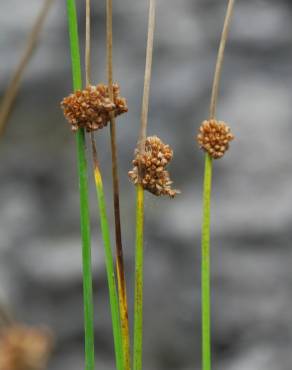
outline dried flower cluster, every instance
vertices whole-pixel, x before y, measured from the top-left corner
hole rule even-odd
[[[52,345],[51,335],[45,330],[18,325],[5,328],[1,333],[0,340],[0,370],[45,370]]]
[[[217,159],[221,158],[228,149],[229,147],[229,142],[235,138],[231,132],[229,127],[222,121],[217,121],[212,119],[208,121],[206,120],[201,124],[197,138],[200,147],[208,153],[212,158]]]
[[[122,98],[120,94],[119,84],[113,84],[113,101],[111,101],[108,85],[99,84],[96,86],[89,85],[83,91],[79,90],[69,96],[64,98],[61,104],[64,114],[66,118],[72,126],[72,130],[75,131],[81,128],[85,128],[87,132],[98,130],[106,126],[110,120],[111,113],[112,115],[117,116],[128,111],[126,99]]]
[[[142,155],[137,148],[135,151],[135,157],[132,163],[133,163],[134,167],[132,171],[129,171],[129,177],[134,184],[139,183],[139,178],[144,189],[157,196],[168,195],[173,198],[179,192],[171,188],[172,181],[170,179],[169,173],[165,168],[169,163],[173,156],[173,152],[169,145],[164,144],[157,136],[151,136],[146,139],[145,144],[145,151]]]

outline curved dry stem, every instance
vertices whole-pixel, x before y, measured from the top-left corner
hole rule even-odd
[[[32,56],[34,50],[37,44],[40,32],[42,29],[45,20],[48,14],[50,8],[54,0],[45,0],[42,8],[37,18],[30,34],[28,38],[27,44],[24,52],[8,87],[7,88],[2,101],[0,109],[0,137],[4,132],[7,121],[19,89],[21,79],[24,72]]]
[[[223,29],[220,42],[217,59],[214,77],[212,91],[210,107],[210,119],[214,119],[216,115],[216,111],[218,96],[221,75],[224,57],[225,48],[231,21],[234,5],[235,0],[229,0],[226,15]]]

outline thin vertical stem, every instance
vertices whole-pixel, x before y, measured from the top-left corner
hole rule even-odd
[[[94,370],[94,334],[93,311],[92,273],[91,268],[91,252],[90,221],[88,194],[87,163],[85,152],[85,138],[83,129],[79,129],[76,135],[77,153],[80,195],[80,210],[81,224],[82,246],[83,280],[84,319],[85,331],[85,370]],[[67,0],[67,4],[68,20],[70,40],[72,65],[72,73],[74,90],[80,89],[82,88],[82,84],[79,47],[78,30],[77,18],[75,0]]]
[[[210,108],[210,119],[214,119],[216,115],[216,111],[218,96],[220,81],[224,57],[225,48],[232,17],[234,6],[235,0],[229,0],[222,33],[218,53],[215,71],[213,83],[211,99]]]
[[[3,133],[12,107],[18,92],[22,76],[32,56],[36,46],[39,38],[40,32],[43,28],[44,22],[47,16],[51,6],[54,0],[45,0],[44,3],[32,29],[27,42],[26,47],[18,65],[9,85],[4,95],[3,100],[1,104],[0,111],[0,137]]]
[[[91,36],[90,32],[91,24],[90,16],[91,4],[90,0],[86,0],[86,28],[85,35],[86,33],[85,48],[85,74],[86,86],[90,85],[91,75],[91,59],[90,61],[91,55]]]
[[[102,178],[99,166],[96,147],[93,133],[91,133],[91,139],[93,159],[94,169],[94,174],[100,217],[102,235],[105,253],[106,268],[107,274],[109,292],[112,322],[113,328],[114,345],[117,370],[124,370],[124,365],[122,341],[122,336],[120,322],[119,304],[117,291],[115,278],[114,263],[111,247],[110,236],[110,230],[106,210],[105,196],[104,194]]]
[[[210,208],[212,180],[212,158],[206,153],[205,158],[204,189],[203,190],[203,213],[202,236],[202,269],[201,273],[202,295],[202,370],[211,370],[211,319],[210,296],[211,292],[210,261],[210,224],[211,212]],[[221,75],[224,57],[225,48],[231,21],[234,5],[234,0],[228,0],[228,4],[224,24],[219,47],[213,83],[210,106],[210,119],[215,119]]]
[[[134,357],[133,366],[134,370],[142,370],[142,359],[143,337],[143,257],[144,223],[144,189],[139,183],[136,190],[137,194],[136,215],[136,240],[135,263],[135,293],[134,310],[135,314],[134,329]]]
[[[134,308],[134,333],[133,366],[133,370],[142,370],[143,344],[143,264],[144,222],[144,190],[139,177],[139,182],[137,186],[136,195],[136,240],[135,263],[135,285]],[[155,24],[156,0],[150,0],[149,9],[148,31],[146,55],[146,59],[143,96],[141,116],[141,126],[138,145],[138,149],[141,154],[145,152],[145,143],[147,132],[150,88],[152,67]]]
[[[124,365],[126,370],[130,370],[130,336],[129,331],[128,308],[125,273],[123,253],[120,211],[119,189],[118,160],[116,137],[116,124],[114,115],[111,115],[110,126],[111,145],[112,163],[113,192],[115,227],[116,260],[116,264],[118,287],[122,334],[124,358]],[[113,94],[113,55],[112,51],[113,47],[112,14],[112,0],[107,0],[106,5],[107,23],[106,21],[107,37],[107,75],[110,98],[113,102],[114,99]]]
[[[146,54],[145,74],[144,83],[143,100],[142,105],[141,122],[139,140],[139,149],[140,153],[143,153],[145,149],[145,142],[147,134],[148,115],[149,105],[150,88],[151,80],[152,69],[153,51],[154,38],[155,26],[156,4],[156,0],[150,0],[149,14],[148,29],[148,34]]]
[[[205,170],[204,179],[203,202],[203,213],[202,236],[202,252],[201,261],[202,267],[201,271],[202,293],[202,355],[203,363],[202,370],[211,370],[211,350],[210,305],[210,209],[211,197],[212,175],[212,160],[208,153],[205,157]]]

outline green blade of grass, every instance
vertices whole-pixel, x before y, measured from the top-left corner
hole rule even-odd
[[[112,253],[110,237],[110,230],[106,210],[106,205],[102,179],[98,161],[95,143],[93,133],[91,137],[92,143],[94,169],[94,176],[96,188],[96,191],[99,209],[102,235],[105,253],[105,258],[107,275],[109,292],[110,303],[112,323],[113,329],[114,345],[116,361],[117,370],[124,370],[124,361],[123,354],[122,335],[120,322],[119,303],[115,275],[114,261]]]
[[[134,331],[133,370],[142,370],[143,327],[143,245],[144,223],[144,190],[142,185],[138,184],[136,190],[136,240],[135,263],[135,286],[134,309]]]
[[[211,338],[210,315],[210,209],[211,197],[212,175],[212,159],[207,153],[205,156],[205,172],[204,177],[203,200],[203,213],[202,236],[201,266],[202,302],[202,363],[202,370],[211,370]]]
[[[89,212],[88,189],[87,166],[85,151],[85,138],[83,129],[79,129],[76,135],[77,155],[79,180],[80,202],[80,210],[82,245],[83,282],[84,317],[85,335],[85,370],[94,370],[94,365],[95,361],[94,356],[94,334],[93,311],[92,275],[91,266],[90,214]],[[77,18],[75,0],[67,0],[67,10],[71,52],[73,84],[74,90],[81,89],[82,87],[82,83],[79,46]]]

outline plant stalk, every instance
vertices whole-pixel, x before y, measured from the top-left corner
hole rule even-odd
[[[76,134],[77,154],[79,180],[80,202],[81,233],[82,237],[82,253],[83,275],[83,289],[84,311],[85,339],[85,370],[94,370],[95,365],[94,352],[94,333],[93,310],[92,274],[91,267],[91,247],[90,224],[90,218],[88,194],[88,189],[87,166],[85,147],[85,135],[83,129],[79,129]],[[70,41],[72,66],[73,86],[75,90],[82,89],[82,83],[80,59],[78,29],[76,9],[75,0],[67,0],[67,5],[68,21]]]
[[[143,244],[144,236],[143,238],[144,230],[144,190],[141,184],[138,184],[136,188],[136,240],[135,263],[135,290],[134,313],[134,357],[133,366],[134,370],[142,370],[142,359],[143,337]]]
[[[211,290],[210,261],[210,227],[211,211],[210,207],[211,199],[212,177],[212,168],[213,164],[210,155],[206,153],[205,158],[204,183],[203,194],[203,212],[202,235],[202,252],[201,260],[202,268],[201,273],[202,295],[202,370],[211,370],[211,306],[210,302]],[[228,4],[225,19],[218,52],[214,76],[212,90],[210,106],[210,120],[216,118],[216,113],[218,98],[219,88],[223,65],[225,48],[234,7],[234,0],[228,0]]]
[[[0,137],[4,132],[8,118],[17,95],[21,81],[21,79],[30,60],[32,56],[38,41],[40,33],[43,27],[46,18],[52,5],[54,0],[44,0],[44,3],[32,29],[27,42],[26,47],[18,65],[8,86],[4,95],[0,108]]]
[[[123,346],[124,364],[125,370],[130,370],[130,337],[129,330],[128,307],[126,284],[124,262],[123,254],[122,237],[120,213],[119,184],[118,165],[117,143],[116,140],[116,123],[114,115],[112,113],[110,121],[110,132],[111,144],[112,166],[113,188],[114,215],[115,223],[116,265],[118,287],[119,303]],[[113,47],[112,12],[113,14],[112,4],[112,0],[107,0],[106,5],[107,54],[107,75],[109,91],[111,100],[114,101],[113,90],[113,55],[112,51]]]
[[[148,33],[146,53],[146,60],[145,71],[144,84],[143,97],[141,117],[141,122],[139,138],[139,152],[142,154],[145,150],[145,142],[147,135],[148,115],[149,105],[150,89],[152,69],[154,37],[155,28],[156,8],[156,0],[150,0],[149,12],[148,29]]]
[[[201,267],[202,298],[202,357],[203,363],[202,370],[211,370],[211,347],[210,302],[210,209],[211,197],[212,175],[212,158],[206,153],[205,160],[204,187],[203,194],[203,213],[202,236],[202,244]]]
[[[235,0],[228,0],[228,4],[225,19],[219,47],[217,58],[213,82],[210,107],[210,119],[214,119],[216,115],[216,111],[218,98],[219,89],[223,63],[226,43],[228,36],[229,31],[233,12]]]
[[[136,240],[135,263],[135,285],[134,308],[134,329],[133,370],[142,370],[143,344],[143,268],[144,218],[144,190],[142,185],[141,170],[139,172],[139,182],[136,191]],[[147,133],[150,89],[152,69],[153,49],[155,25],[156,5],[156,0],[150,0],[149,7],[148,32],[147,40],[145,74],[144,81],[143,97],[141,115],[141,124],[138,145],[138,149],[141,155],[145,152],[145,144]]]
[[[91,9],[91,2],[90,0],[86,0],[86,25],[85,36],[86,34],[85,41],[85,74],[86,86],[90,85],[91,75],[91,33],[90,35],[91,21],[90,17]]]
[[[95,183],[100,215],[101,229],[105,253],[106,268],[107,274],[109,292],[111,313],[113,329],[114,345],[116,361],[117,370],[124,370],[124,361],[123,354],[122,337],[120,321],[119,304],[115,278],[114,260],[112,254],[110,238],[110,230],[106,210],[105,196],[104,194],[102,178],[99,166],[95,141],[93,132],[91,135],[91,139],[93,158]]]

